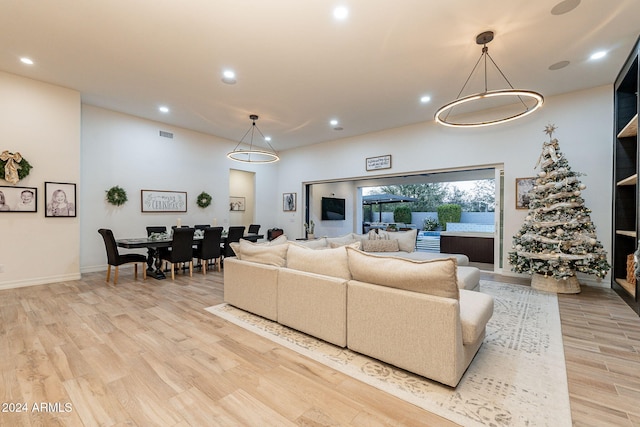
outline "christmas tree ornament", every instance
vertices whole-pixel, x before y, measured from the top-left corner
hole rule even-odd
[[[508,258],[513,271],[532,275],[532,288],[540,290],[561,293],[580,293],[580,285],[576,276],[577,271],[603,278],[610,269],[607,259],[607,254],[602,245],[597,239],[595,227],[589,215],[591,210],[584,206],[583,191],[587,187],[578,180],[582,174],[573,171],[561,150],[557,139],[553,138],[553,133],[557,128],[553,125],[549,125],[544,129],[550,140],[543,143],[542,152],[535,167],[541,167],[536,184],[529,193],[529,211],[520,230],[513,238],[514,251],[508,253]]]

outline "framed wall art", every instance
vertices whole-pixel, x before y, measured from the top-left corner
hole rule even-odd
[[[0,213],[9,212],[37,212],[37,188],[33,187],[0,186]]]
[[[231,196],[229,201],[230,211],[245,211],[245,197],[237,197]]]
[[[187,212],[187,192],[177,191],[151,190],[141,190],[141,212],[160,212],[164,213],[179,212]]]
[[[287,212],[291,212],[296,211],[297,207],[297,193],[283,193],[283,211]]]
[[[536,177],[528,177],[526,178],[516,178],[516,209],[529,209],[529,192],[533,189]]]
[[[392,166],[392,159],[391,155],[385,155],[381,156],[373,157],[366,158],[366,171],[372,171],[382,169],[390,169]]]
[[[76,217],[77,206],[76,203],[76,184],[72,183],[49,182],[45,182],[45,186],[44,190],[45,194],[45,207],[46,205],[45,217]]]

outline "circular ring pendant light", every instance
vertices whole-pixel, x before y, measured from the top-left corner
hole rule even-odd
[[[233,150],[227,154],[227,157],[232,160],[245,163],[253,163],[257,164],[266,163],[272,163],[277,161],[280,159],[277,153],[266,139],[256,124],[259,116],[252,113],[249,117],[252,121],[252,125],[247,131]],[[261,135],[268,149],[262,149],[254,148],[253,138],[255,130]],[[245,138],[251,132],[250,142],[247,148],[241,148]]]
[[[532,113],[543,105],[544,99],[542,95],[533,91],[518,89],[514,88],[489,54],[487,44],[494,39],[494,33],[491,31],[487,31],[480,34],[476,37],[476,43],[483,45],[482,51],[481,55],[458,95],[457,99],[443,106],[436,112],[434,117],[436,122],[446,126],[455,127],[477,127],[486,126],[503,123],[523,117]],[[482,102],[483,99],[495,98],[497,97],[514,98],[514,104],[522,104],[523,108],[515,113],[511,112],[494,119],[484,120],[460,120],[456,121],[448,117],[455,107],[466,104],[469,105],[475,101]],[[479,65],[483,59],[485,72],[484,79],[484,92],[474,94],[462,97],[461,96],[468,83]],[[487,83],[487,58],[491,61],[510,88],[497,90],[488,90]],[[526,99],[531,103],[532,99],[535,103],[531,105],[527,104]]]

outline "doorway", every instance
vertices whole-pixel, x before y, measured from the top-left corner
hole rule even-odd
[[[254,222],[255,212],[255,173],[241,170],[230,169],[229,176],[229,193],[230,197],[229,222],[229,226],[239,226],[243,225],[247,227]]]
[[[484,270],[488,269],[496,273],[501,273],[503,266],[502,258],[503,250],[503,229],[504,207],[503,203],[504,169],[502,164],[491,165],[457,170],[425,171],[393,176],[362,177],[337,181],[322,181],[305,183],[305,223],[314,220],[316,224],[316,235],[338,236],[337,232],[344,234],[350,232],[362,233],[362,226],[365,221],[363,206],[363,189],[369,187],[382,187],[390,185],[400,185],[426,183],[439,183],[468,181],[492,179],[495,183],[495,206],[492,217],[493,225],[493,235],[494,265],[483,265]],[[346,218],[338,228],[332,221],[327,222],[319,220],[321,214],[320,197],[333,194],[346,199]],[[420,223],[419,229],[423,228]]]

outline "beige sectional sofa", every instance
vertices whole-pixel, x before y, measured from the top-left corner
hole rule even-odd
[[[465,254],[457,254],[422,252],[415,251],[415,244],[417,236],[417,230],[394,232],[372,231],[367,234],[350,233],[339,237],[324,237],[308,241],[297,241],[296,244],[315,249],[325,249],[360,242],[360,248],[371,254],[398,257],[418,261],[423,261],[446,258],[455,258],[458,266],[457,274],[460,289],[477,290],[479,285],[480,273],[479,269],[468,266],[469,260]]]
[[[361,353],[450,386],[456,386],[482,344],[486,325],[493,313],[493,299],[489,295],[459,288],[456,258],[419,261],[370,254],[359,250],[360,242],[319,250],[313,250],[285,240],[257,244],[241,240],[234,250],[238,256],[224,259],[224,298],[227,303],[329,342]]]

